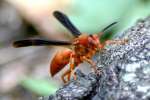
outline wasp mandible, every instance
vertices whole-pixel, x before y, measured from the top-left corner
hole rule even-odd
[[[69,81],[72,74],[73,74],[74,79],[76,79],[76,76],[74,70],[77,66],[85,61],[92,65],[93,70],[94,68],[95,73],[97,72],[96,65],[91,59],[94,54],[98,51],[102,50],[105,46],[105,45],[116,44],[123,44],[127,42],[126,40],[107,40],[101,44],[100,39],[103,34],[105,30],[117,23],[118,22],[115,22],[109,25],[100,32],[97,34],[90,34],[90,35],[82,33],[73,25],[68,17],[63,13],[59,11],[54,11],[53,15],[54,15],[55,18],[71,32],[74,37],[74,39],[70,41],[51,40],[33,39],[28,39],[16,41],[13,44],[14,47],[18,48],[18,47],[37,46],[44,46],[48,45],[63,46],[67,45],[71,46],[71,49],[67,48],[57,52],[51,62],[50,67],[50,73],[52,77],[58,73],[60,71],[68,64],[70,64],[70,68],[61,76],[61,78],[63,81],[65,83]]]

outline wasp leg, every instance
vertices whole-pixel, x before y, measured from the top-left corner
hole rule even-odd
[[[88,63],[92,65],[92,69],[93,68],[95,73],[97,73],[96,65],[92,60],[87,58],[84,56],[83,55],[83,59],[88,62]]]
[[[121,40],[108,40],[104,43],[107,45],[116,44],[118,45],[122,44],[126,44],[128,41],[128,39],[125,39]]]
[[[103,71],[101,68],[97,69],[96,64],[96,63],[92,61],[92,60],[87,58],[84,56],[83,55],[83,60],[87,61],[88,63],[92,65],[92,69],[93,68],[95,73],[98,75],[100,75]]]
[[[76,75],[74,71],[75,67],[74,62],[74,56],[75,55],[71,54],[70,61],[70,70],[71,70],[70,74],[74,74],[73,75],[75,81],[77,79]],[[70,81],[70,77],[68,77],[69,79]]]
[[[62,78],[63,82],[66,83],[69,81],[70,81],[71,74],[73,74],[74,78],[75,81],[76,79],[76,75],[74,71],[74,67],[75,69],[74,64],[74,59],[73,54],[71,54],[70,59],[70,69],[69,69],[63,74],[61,78]],[[65,76],[67,76],[67,81],[65,80]]]
[[[61,78],[65,84],[66,83],[70,80],[70,72],[71,72],[69,68],[61,77]],[[65,76],[68,76],[69,79],[67,81],[65,80]]]

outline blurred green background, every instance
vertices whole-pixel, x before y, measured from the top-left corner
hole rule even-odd
[[[38,37],[49,39],[66,40],[70,40],[73,38],[69,31],[64,28],[52,15],[53,11],[58,10],[62,11],[69,17],[72,22],[81,32],[89,34],[93,34],[98,33],[105,27],[113,22],[117,21],[118,23],[108,30],[102,38],[103,41],[107,38],[111,38],[120,34],[129,27],[130,27],[139,19],[144,18],[150,15],[150,0],[1,0],[0,3],[0,85],[0,100],[36,100],[42,96],[47,96],[54,93],[57,89],[63,85],[62,80],[61,82],[60,77],[63,72],[61,72],[53,78],[49,75],[49,68],[50,62],[52,58],[58,49],[58,47],[37,47],[21,48],[17,49],[12,47],[11,44],[14,41],[20,39]],[[85,67],[89,64],[82,64],[80,68],[84,73],[88,73],[89,70]]]

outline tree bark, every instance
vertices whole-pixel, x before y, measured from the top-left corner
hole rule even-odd
[[[122,45],[112,45],[106,48],[106,50],[96,55],[97,66],[102,68],[104,72],[100,75],[96,75],[93,73],[91,73],[87,75],[83,74],[80,70],[77,70],[77,79],[76,81],[72,80],[66,85],[65,85],[57,91],[55,95],[53,95],[49,96],[49,100],[150,100],[150,17],[138,21],[135,25],[128,29],[124,31],[121,35],[116,38],[119,39],[126,39],[130,40],[126,44]],[[45,100],[47,99],[42,99]]]

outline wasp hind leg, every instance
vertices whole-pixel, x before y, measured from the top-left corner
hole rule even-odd
[[[76,75],[74,71],[75,66],[74,65],[74,59],[73,54],[71,54],[70,59],[70,69],[69,69],[63,74],[61,78],[62,78],[63,82],[66,83],[71,80],[70,79],[70,78],[73,73],[74,80],[78,79],[77,78]],[[67,81],[65,80],[65,76],[67,76]]]
[[[70,70],[71,70],[70,74],[73,74],[74,80],[78,79],[77,78],[75,73],[74,70],[75,69],[74,58],[73,54],[71,54],[70,61]]]
[[[69,69],[61,76],[61,78],[64,83],[68,83],[66,82],[70,81],[71,74],[73,74],[74,80],[76,80],[76,75],[73,69]],[[70,63],[71,67],[69,68],[72,68],[73,65],[71,64]],[[67,81],[65,77],[67,76]]]
[[[69,73],[71,72],[69,68],[61,77],[62,81],[65,83],[67,83],[70,79],[71,74]],[[65,80],[65,76],[69,76],[66,78],[69,80]]]

